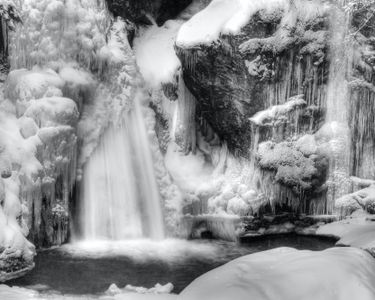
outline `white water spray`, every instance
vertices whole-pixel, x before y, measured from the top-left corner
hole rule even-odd
[[[133,238],[149,237],[155,239],[160,239],[164,237],[163,217],[159,192],[155,177],[152,158],[147,133],[142,114],[142,108],[140,103],[142,95],[140,94],[134,100],[134,105],[133,109],[125,113],[119,125],[112,124],[105,133],[98,147],[87,164],[84,171],[83,192],[82,202],[83,206],[82,217],[83,235],[84,239],[95,240],[102,239],[119,240]]]

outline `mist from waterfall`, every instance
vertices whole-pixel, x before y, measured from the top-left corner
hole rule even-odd
[[[134,106],[130,111],[124,112],[123,117],[119,125],[111,124],[104,134],[97,148],[85,167],[83,179],[82,209],[81,220],[83,238],[89,240],[99,240],[103,239],[120,240],[134,238],[143,238],[162,239],[164,235],[163,217],[158,187],[156,182],[147,131],[144,122],[141,103],[141,93],[134,100]]]

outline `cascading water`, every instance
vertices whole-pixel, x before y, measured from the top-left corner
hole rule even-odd
[[[156,239],[164,238],[164,228],[160,198],[157,183],[155,179],[153,164],[147,133],[142,114],[141,99],[141,93],[134,101],[133,109],[124,113],[120,124],[111,124],[105,133],[99,145],[84,169],[83,194],[83,211],[82,215],[83,237],[87,239],[105,239],[118,240],[132,238],[150,237]]]
[[[327,182],[328,189],[327,194],[327,212],[332,213],[335,200],[344,195],[350,193],[350,133],[348,119],[349,97],[349,90],[347,78],[351,71],[353,52],[349,34],[350,22],[350,17],[348,13],[335,9],[331,16],[331,26],[332,38],[330,48],[330,59],[331,63],[329,73],[329,80],[327,89],[326,116],[326,123],[323,128],[329,138],[330,153],[330,164]]]

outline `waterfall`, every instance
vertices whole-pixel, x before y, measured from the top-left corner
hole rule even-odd
[[[141,103],[141,93],[134,100],[134,105],[132,109],[124,113],[119,125],[111,124],[102,138],[100,143],[88,162],[84,170],[81,220],[83,229],[83,237],[90,240],[101,239],[122,240],[122,239],[147,237],[155,239],[160,239],[164,237],[163,217],[158,187],[156,182],[147,131],[144,122]]]
[[[331,63],[329,73],[329,78],[327,90],[326,117],[326,121],[323,130],[326,134],[329,140],[330,154],[330,164],[327,182],[328,189],[327,196],[327,212],[332,213],[335,200],[344,195],[350,193],[350,134],[348,117],[349,97],[348,74],[351,74],[351,70],[353,53],[353,47],[351,44],[349,33],[350,23],[350,18],[349,14],[335,9],[332,14],[331,19],[331,26],[332,38],[330,48],[330,59]]]

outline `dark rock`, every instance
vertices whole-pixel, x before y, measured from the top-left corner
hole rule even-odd
[[[294,36],[289,42],[278,48],[273,47],[278,43],[268,44],[280,24],[281,13],[268,15],[262,12],[255,15],[238,35],[222,35],[219,40],[208,45],[199,45],[189,48],[176,46],[176,51],[182,63],[185,83],[197,100],[198,104],[197,113],[199,117],[205,119],[219,135],[222,140],[226,141],[230,150],[243,156],[248,156],[251,144],[253,130],[249,119],[257,112],[265,109],[272,105],[284,103],[292,96],[303,94],[308,107],[319,106],[321,96],[327,82],[328,64],[326,55],[327,47],[326,41],[328,25],[327,15],[305,24],[303,28],[288,29],[298,32],[303,32],[298,36]],[[321,120],[315,119],[312,124],[318,125]],[[309,36],[303,34],[309,29]]]
[[[113,13],[115,17],[120,16],[128,20],[137,24],[145,24],[152,25],[152,20],[148,17],[150,16],[155,20],[158,25],[162,25],[166,21],[174,18],[193,1],[191,0],[107,0],[109,10]]]

